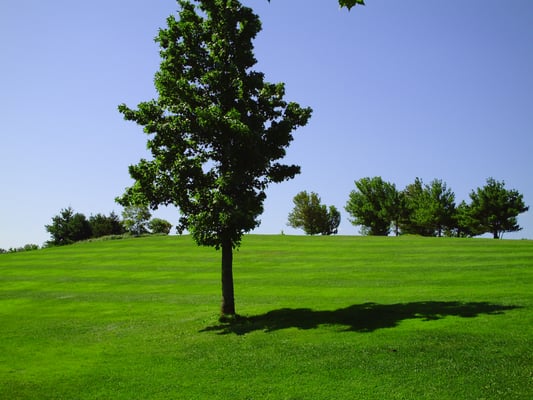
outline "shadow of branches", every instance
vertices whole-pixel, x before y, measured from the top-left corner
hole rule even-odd
[[[379,329],[396,327],[401,321],[409,319],[419,319],[425,321],[437,320],[449,316],[456,316],[466,318],[472,318],[482,314],[488,314],[492,315],[501,314],[505,311],[520,308],[519,306],[508,306],[492,304],[485,302],[459,302],[427,301],[385,305],[385,304],[368,303],[355,305],[332,311],[314,311],[307,308],[293,309],[287,308],[270,311],[264,314],[246,317],[238,316],[233,320],[205,328],[200,332],[217,332],[221,334],[232,334],[243,335],[255,331],[270,332],[290,328],[296,328],[305,330],[317,328],[321,325],[330,325],[345,326],[344,331],[363,332],[372,332]]]

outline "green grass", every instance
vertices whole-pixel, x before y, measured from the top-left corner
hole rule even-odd
[[[499,241],[479,239],[247,236],[234,259],[236,302],[240,318],[224,325],[217,321],[220,297],[219,252],[196,246],[189,237],[158,237],[86,243],[31,252],[0,255],[0,399],[329,399],[533,399],[533,241]]]

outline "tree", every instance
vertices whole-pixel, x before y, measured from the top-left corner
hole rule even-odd
[[[424,185],[420,178],[416,178],[414,183],[407,186],[403,193],[405,200],[405,210],[400,227],[403,233],[416,234],[427,236],[442,236],[444,231],[452,229],[454,225],[455,205],[455,195],[446,185],[442,180],[435,179],[429,184]]]
[[[473,237],[484,233],[482,228],[471,216],[471,207],[464,200],[455,208],[455,213],[453,218],[455,223],[453,228],[448,232],[449,236],[462,237]]]
[[[168,235],[170,232],[172,228],[172,224],[169,222],[165,220],[158,218],[153,218],[148,224],[148,226],[152,234],[163,234]]]
[[[505,232],[514,232],[522,229],[517,222],[517,216],[522,213],[528,211],[529,207],[524,204],[523,195],[516,190],[507,190],[503,181],[500,182],[492,178],[488,178],[485,186],[470,193],[471,203],[469,207],[469,216],[471,220],[471,225],[479,234],[487,232],[492,233],[494,239],[502,238]]]
[[[324,230],[322,234],[327,235],[338,234],[338,228],[340,224],[341,220],[341,215],[335,206],[331,205],[328,209],[326,220],[326,225]]]
[[[99,237],[111,235],[119,235],[124,233],[124,228],[118,216],[112,211],[109,216],[104,215],[100,213],[89,217],[89,222],[91,227],[92,237]]]
[[[428,228],[432,229],[437,237],[441,237],[444,231],[452,229],[454,225],[455,205],[455,195],[442,180],[435,179],[425,186],[426,205],[428,213],[426,221]]]
[[[366,177],[354,182],[357,188],[351,192],[345,208],[352,218],[350,222],[354,225],[359,225],[363,226],[362,232],[369,235],[374,235],[387,236],[393,223],[397,228],[397,223],[401,209],[400,197],[395,185],[388,182],[383,181],[381,177],[376,177],[372,178]],[[398,234],[398,228],[394,229]]]
[[[122,213],[123,219],[123,223],[125,230],[131,234],[139,236],[143,234],[148,233],[148,223],[150,219],[151,214],[147,205],[132,204],[126,205]]]
[[[70,244],[78,241],[85,240],[91,237],[91,228],[89,222],[83,214],[79,213],[74,213],[74,210],[70,207],[61,210],[59,215],[54,216],[52,219],[52,224],[44,226],[51,235],[53,240],[48,241],[48,245],[57,245],[57,246]]]
[[[302,191],[293,198],[294,208],[288,216],[288,225],[294,228],[302,228],[306,234],[311,235],[321,234],[326,235],[336,234],[341,219],[339,211],[333,206],[327,207],[321,203],[320,197],[314,192],[309,193]]]
[[[211,246],[222,250],[222,316],[235,315],[233,279],[233,249],[240,245],[242,235],[258,226],[268,185],[293,178],[301,169],[295,165],[285,165],[278,162],[285,156],[287,147],[293,139],[291,132],[298,127],[306,125],[312,110],[284,100],[284,85],[265,82],[263,74],[252,69],[256,63],[252,42],[261,28],[260,20],[251,10],[236,0],[179,0],[179,20],[172,16],[167,19],[167,28],[160,30],[156,40],[159,44],[162,61],[154,80],[159,98],[141,103],[135,111],[124,104],[118,107],[125,119],[143,126],[145,133],[149,134],[148,147],[153,155],[151,160],[142,160],[128,170],[135,182],[118,201],[124,205],[147,201],[154,210],[160,205],[176,205],[180,211],[178,231],[188,230],[199,245]]]

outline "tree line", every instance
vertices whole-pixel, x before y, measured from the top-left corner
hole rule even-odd
[[[514,232],[522,229],[517,222],[517,216],[530,208],[524,204],[522,194],[513,189],[509,190],[505,188],[505,183],[488,177],[484,186],[470,192],[470,203],[463,201],[456,205],[454,192],[442,180],[434,179],[427,185],[419,178],[402,190],[398,190],[393,183],[387,182],[379,177],[365,177],[355,182],[356,189],[351,191],[345,209],[351,217],[350,221],[353,225],[361,226],[361,233],[368,235],[387,236],[392,232],[397,236],[401,234],[413,234],[425,236],[472,237],[488,233],[492,234],[495,239],[502,238],[505,232]],[[305,191],[297,194],[293,200],[295,207],[289,215],[288,224],[295,228],[303,228],[306,234],[336,234],[340,218],[334,206],[330,206],[331,213],[326,213],[326,206],[321,204],[319,196],[315,193],[309,194]]]
[[[151,219],[151,214],[147,206],[131,206],[125,208],[122,214],[122,219],[116,214],[112,212],[108,215],[101,214],[91,215],[88,219],[84,214],[76,212],[70,207],[61,210],[60,213],[52,218],[52,223],[45,226],[46,230],[51,234],[51,241],[46,242],[46,246],[58,246],[70,244],[80,241],[108,236],[129,234],[130,235],[140,235],[149,233],[154,234],[169,234],[173,225],[165,220],[158,218]]]

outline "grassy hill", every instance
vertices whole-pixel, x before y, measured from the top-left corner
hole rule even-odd
[[[234,261],[237,312],[243,316],[232,324],[220,324],[217,319],[220,299],[219,253],[209,248],[198,248],[189,237],[155,237],[86,243],[31,252],[0,255],[0,399],[365,399],[532,399],[533,391],[533,241],[499,241],[479,239],[262,236],[247,236]]]

